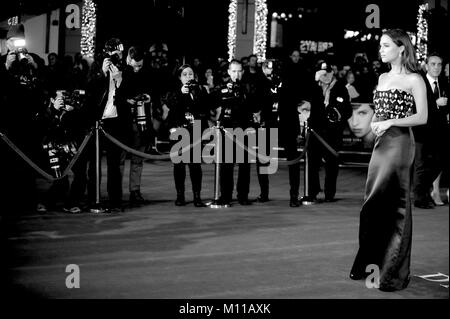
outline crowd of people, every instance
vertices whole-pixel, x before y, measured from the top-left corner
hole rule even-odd
[[[198,56],[187,64],[171,56],[165,43],[153,44],[148,50],[139,46],[131,46],[126,51],[121,39],[111,38],[91,62],[80,54],[60,59],[56,53],[47,54],[48,64],[31,52],[25,52],[25,60],[19,60],[18,49],[13,42],[24,37],[23,25],[12,28],[8,34],[9,53],[2,57],[1,70],[2,102],[2,131],[18,148],[43,167],[48,166],[48,157],[42,146],[44,141],[65,137],[79,147],[89,131],[99,119],[104,130],[133,149],[145,152],[154,141],[155,137],[167,140],[173,127],[188,127],[192,121],[200,120],[203,128],[213,126],[219,119],[224,127],[243,128],[278,127],[279,145],[283,147],[288,161],[294,161],[289,166],[290,206],[299,207],[300,165],[298,147],[298,138],[305,121],[323,139],[313,138],[309,141],[309,196],[315,201],[323,192],[325,201],[334,202],[340,161],[335,153],[341,149],[344,129],[349,129],[356,135],[370,144],[376,136],[369,126],[374,113],[373,96],[379,76],[389,70],[387,65],[378,60],[369,62],[364,54],[356,54],[352,64],[340,64],[323,58],[312,65],[305,65],[299,50],[293,49],[285,61],[269,60],[259,62],[254,54],[230,62],[222,58],[207,66]],[[44,192],[36,191],[35,175],[25,162],[19,164],[16,155],[9,147],[2,145],[8,155],[3,160],[2,166],[7,168],[9,179],[5,179],[6,188],[19,189],[28,197],[34,194],[33,201],[40,212],[64,198],[64,210],[74,213],[82,211],[86,193],[88,206],[95,202],[96,190],[95,148],[92,139],[72,168],[73,177],[71,184],[68,177],[52,182],[50,189]],[[438,150],[441,142],[422,125],[415,129],[416,155],[414,181],[415,203],[417,207],[428,208],[442,204],[439,189],[439,180],[444,167],[441,159],[447,156]],[[107,187],[111,208],[119,211],[122,206],[122,178],[128,153],[106,139],[101,143],[107,159]],[[434,127],[447,127],[447,114],[446,95],[449,77],[442,76],[443,58],[434,53],[426,62],[424,71],[429,78],[439,79],[436,114],[432,115]],[[129,202],[135,206],[148,202],[141,192],[142,157],[130,155]],[[236,187],[238,203],[249,206],[250,163],[240,163]],[[222,164],[221,204],[231,204],[234,189],[233,164]],[[176,163],[174,167],[176,205],[186,205],[184,193],[185,163]],[[204,207],[200,196],[202,179],[201,164],[189,163],[195,206]],[[262,191],[256,201],[265,202],[269,200],[269,175],[260,173],[262,163],[257,161],[258,180]],[[83,92],[82,108],[66,107],[65,96],[74,91]],[[322,189],[318,174],[323,165],[325,169],[325,179]],[[325,147],[323,141],[333,150]]]
[[[311,65],[304,64],[299,50],[293,49],[286,61],[267,60],[260,62],[254,54],[239,60],[218,59],[216,65],[204,65],[200,58],[195,58],[188,64],[171,58],[165,44],[152,45],[148,50],[139,46],[130,46],[126,51],[121,39],[111,38],[91,63],[78,53],[73,60],[66,58],[62,62],[55,53],[49,53],[47,66],[37,55],[25,50],[23,25],[11,27],[7,37],[8,53],[0,59],[1,112],[0,117],[1,144],[2,202],[7,211],[17,211],[30,201],[41,213],[62,199],[64,212],[79,213],[86,209],[97,209],[100,183],[98,153],[95,141],[89,137],[100,124],[103,131],[100,154],[106,154],[106,172],[109,212],[120,212],[123,208],[123,175],[128,153],[115,140],[144,153],[156,136],[168,138],[181,128],[190,133],[189,145],[194,148],[196,124],[200,123],[200,130],[212,128],[223,132],[221,145],[225,145],[227,136],[238,130],[278,128],[278,143],[284,150],[289,166],[289,206],[299,208],[300,165],[299,136],[310,130],[308,145],[309,200],[317,201],[322,191],[326,202],[334,202],[340,163],[337,154],[341,148],[344,129],[349,128],[356,136],[374,144],[368,174],[360,226],[360,248],[349,277],[356,280],[366,278],[366,265],[375,264],[381,267],[380,289],[396,290],[405,288],[408,284],[411,246],[411,219],[410,188],[414,189],[414,206],[425,209],[444,204],[440,196],[440,178],[447,170],[446,134],[448,129],[448,112],[447,97],[449,86],[448,66],[437,52],[429,54],[422,68],[417,63],[413,46],[407,34],[399,29],[385,31],[380,41],[380,61],[368,62],[364,55],[357,54],[352,65],[341,65],[322,59]],[[241,159],[234,152],[230,160],[220,163],[220,196],[216,205],[231,206],[235,188],[239,205],[247,206],[254,202],[249,198],[251,167],[248,154]],[[189,169],[195,207],[206,207],[201,198],[202,180],[202,162],[195,160],[193,151],[187,160],[173,161],[173,174],[176,193],[175,206],[186,206],[185,191],[186,165]],[[142,205],[147,202],[140,190],[144,159],[136,154],[130,156],[129,201],[130,205]],[[270,200],[269,175],[263,172],[270,163],[257,157],[256,164],[260,193],[256,201],[264,203]],[[57,177],[45,192],[39,192],[36,187],[37,173],[25,160],[30,160]],[[62,159],[56,156],[61,148],[79,156],[71,168],[72,176],[62,174]],[[321,184],[319,172],[324,165],[326,179]],[[239,165],[237,183],[233,179],[235,163]],[[231,157],[223,147],[222,158]]]

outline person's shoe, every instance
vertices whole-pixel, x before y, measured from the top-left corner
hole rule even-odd
[[[349,276],[351,278],[349,279],[356,280],[361,280],[366,278],[368,276],[364,273],[361,273],[352,271]]]
[[[289,206],[292,207],[298,207],[300,206],[300,202],[298,198],[298,196],[294,197],[291,197]]]
[[[257,202],[262,203],[268,202],[269,200],[268,196],[266,195],[261,194],[257,197],[256,201],[257,199]]]
[[[238,203],[241,205],[245,206],[252,205],[252,204],[251,200],[250,202],[248,198],[244,197],[245,198],[238,198]]]
[[[63,211],[69,213],[73,214],[77,214],[82,212],[81,208],[77,206],[67,206],[63,208]]]
[[[109,205],[110,206],[106,209],[106,213],[119,213],[124,211],[123,207],[121,202],[114,202]]]
[[[186,203],[185,199],[184,194],[178,194],[176,199],[175,201],[175,205],[178,206],[185,206],[186,204]]]
[[[436,206],[443,206],[444,204],[444,203],[441,198],[439,193],[437,192],[431,192],[430,197],[431,195],[431,198]]]
[[[330,196],[328,198],[327,195],[324,199],[324,202],[334,202],[337,200],[335,198]]]
[[[421,200],[417,200],[414,202],[414,206],[418,208],[425,209],[433,209],[434,207],[435,206],[431,203],[427,201]]]
[[[224,198],[220,197],[222,198],[219,198],[218,203],[218,205],[226,205],[231,206],[231,199]]]
[[[44,204],[40,203],[38,203],[36,207],[36,211],[40,213],[44,213],[47,212],[47,208]]]
[[[197,207],[206,207],[206,204],[203,203],[200,196],[200,193],[194,193],[194,206]]]
[[[141,190],[130,191],[130,196],[129,201],[131,205],[141,205],[146,203],[146,201],[143,197],[140,191]]]

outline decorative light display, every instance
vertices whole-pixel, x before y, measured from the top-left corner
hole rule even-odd
[[[255,0],[255,21],[254,38],[253,53],[257,55],[259,61],[265,60],[266,56],[267,27],[268,23],[267,20],[268,10],[266,0]],[[237,0],[231,0],[230,3],[228,13],[229,11],[228,39],[228,50],[229,62],[235,57],[236,52],[236,48],[237,16]]]
[[[230,3],[228,12],[229,12],[228,38],[228,51],[229,61],[231,61],[235,56],[236,50],[236,46],[237,14],[237,0],[231,0]]]
[[[258,62],[263,61],[267,58],[266,57],[267,28],[268,24],[267,20],[268,10],[266,0],[255,0],[255,23],[254,38],[253,53],[257,55]]]
[[[427,43],[428,41],[428,23],[426,17],[424,17],[424,13],[428,10],[428,3],[419,6],[417,18],[417,28],[416,51],[416,56],[419,62],[425,61],[428,51]]]
[[[81,54],[88,57],[93,58],[95,51],[95,44],[96,22],[96,6],[93,0],[84,0],[83,3],[82,15],[81,38],[81,44],[80,42],[81,50]]]

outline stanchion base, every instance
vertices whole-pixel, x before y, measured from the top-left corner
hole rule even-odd
[[[214,209],[223,208],[227,208],[232,206],[228,204],[224,204],[217,200],[213,200],[213,201],[206,203],[207,206]]]
[[[310,198],[312,197],[305,196],[300,199],[301,204],[306,206],[310,205],[314,205],[315,203],[314,199]]]
[[[90,208],[89,210],[90,212],[95,214],[108,213],[110,212],[110,210],[104,207],[99,204],[96,204],[96,205]]]

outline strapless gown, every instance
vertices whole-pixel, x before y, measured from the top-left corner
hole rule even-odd
[[[410,265],[412,234],[412,224],[410,190],[410,176],[415,153],[414,140],[411,129],[392,126],[383,135],[376,138],[369,166],[365,190],[364,202],[360,214],[359,241],[359,248],[351,272],[363,278],[367,276],[366,267],[371,264],[379,267],[380,278],[379,285],[380,290],[389,291],[400,290],[406,288],[410,279]],[[410,93],[397,89],[385,91],[375,91],[374,97],[375,113],[377,121],[395,118],[402,118],[413,114],[415,106],[413,97]]]

